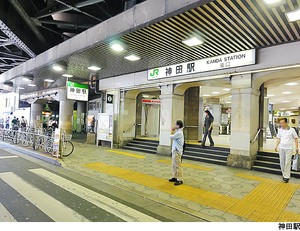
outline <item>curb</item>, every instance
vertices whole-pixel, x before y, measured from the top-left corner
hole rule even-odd
[[[50,163],[54,165],[62,167],[62,164],[59,159],[54,158],[49,156],[49,157],[39,153],[35,151],[28,150],[17,146],[15,145],[10,144],[3,142],[0,141],[1,145],[11,148],[13,150],[18,151],[22,154],[24,154],[40,160]]]

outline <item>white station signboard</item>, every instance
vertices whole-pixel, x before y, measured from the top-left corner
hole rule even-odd
[[[69,81],[67,83],[67,99],[75,100],[80,101],[88,101],[89,89],[88,85],[78,83]]]
[[[251,49],[253,50],[248,50],[234,53],[207,58],[194,61],[167,66],[148,70],[148,80],[154,80],[163,78],[174,77],[178,76],[198,73],[229,68],[239,67],[248,65],[252,65],[256,63],[256,54],[255,49]]]

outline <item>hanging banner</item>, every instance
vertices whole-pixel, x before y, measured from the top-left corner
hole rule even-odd
[[[152,69],[148,70],[148,80],[154,80],[164,78],[173,77],[192,74],[224,69],[229,68],[239,67],[248,65],[252,65],[256,63],[256,54],[255,49],[251,49],[253,50],[248,50],[229,54],[217,56],[209,58],[183,63]]]
[[[75,100],[80,101],[88,101],[88,97],[89,93],[88,89],[88,85],[78,83],[69,81],[67,83],[67,99]]]

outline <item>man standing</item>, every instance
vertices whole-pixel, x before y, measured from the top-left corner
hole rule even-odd
[[[206,139],[208,135],[208,137],[210,142],[210,146],[214,146],[214,142],[212,136],[211,136],[213,128],[214,117],[213,116],[209,110],[206,110],[205,113],[204,130],[205,128],[204,135],[202,141],[202,145],[200,146],[205,147]]]
[[[294,129],[289,127],[287,122],[287,118],[282,118],[279,123],[281,128],[278,131],[277,141],[275,149],[276,153],[279,150],[280,163],[281,169],[283,176],[283,182],[288,183],[290,177],[291,167],[291,162],[295,144],[297,154],[299,151],[298,141],[298,137]]]
[[[172,128],[172,132],[171,133],[170,138],[172,141],[172,177],[169,181],[174,183],[175,186],[183,184],[182,173],[181,161],[183,152],[184,141],[183,128],[183,122],[179,119],[176,123],[175,127]]]

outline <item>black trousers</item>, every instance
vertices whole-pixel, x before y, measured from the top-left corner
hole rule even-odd
[[[204,136],[202,140],[202,145],[205,145],[207,137],[208,136],[211,146],[212,144],[213,146],[214,142],[211,135],[212,131],[212,128],[211,130],[205,129]]]

